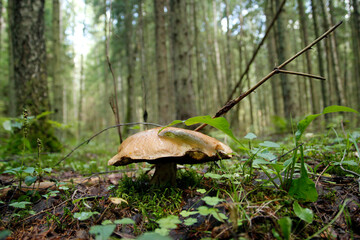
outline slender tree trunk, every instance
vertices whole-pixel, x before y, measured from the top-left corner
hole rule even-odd
[[[353,10],[351,14],[351,21],[352,25],[351,29],[352,37],[352,47],[354,56],[353,57],[353,69],[356,89],[355,91],[357,103],[358,106],[360,106],[360,73],[359,69],[360,65],[360,18],[358,0],[352,0],[352,8]]]
[[[227,91],[225,95],[228,95],[232,90],[232,71],[231,66],[232,62],[231,49],[231,38],[230,19],[230,5],[229,7],[230,1],[228,0],[224,0],[225,2],[226,20],[227,24],[226,39],[226,54],[225,59],[226,79],[226,86]]]
[[[293,81],[284,74],[280,75],[281,82],[282,94],[284,105],[284,114],[286,119],[289,120],[296,117],[297,114],[295,101],[294,86]],[[288,54],[287,46],[288,42],[288,39],[286,39],[285,30],[286,28],[284,23],[285,21],[284,16],[284,12],[282,12],[279,17],[277,21],[277,35],[276,33],[277,39],[276,43],[277,45],[277,52],[279,63],[283,63],[285,61]],[[280,0],[276,0],[276,5],[278,9],[280,5]]]
[[[53,4],[52,33],[52,37],[53,41],[52,45],[53,55],[52,77],[53,83],[53,100],[54,120],[63,123],[63,85],[62,81],[60,77],[61,76],[60,63],[60,8],[60,4],[59,0],[53,0]]]
[[[12,32],[11,27],[7,27],[8,38],[10,39],[8,45],[8,51],[9,59],[8,63],[9,69],[9,97],[10,99],[9,110],[8,110],[10,117],[17,117],[17,109],[16,111],[17,101],[15,89],[15,85],[14,66],[14,54],[12,38]],[[13,20],[14,22],[13,13],[13,7],[14,1],[9,1],[8,3],[7,10],[8,22],[8,26],[12,26],[14,25]]]
[[[322,43],[321,42],[316,45],[317,51],[318,69],[320,76],[325,76],[325,72],[324,68]],[[319,35],[319,30],[317,18],[318,15],[317,8],[315,0],[311,0],[312,12],[313,20],[313,24],[315,36],[315,38],[317,38],[321,35]],[[322,109],[326,106],[328,106],[328,97],[326,89],[326,83],[325,81],[321,81],[321,90],[322,100],[323,106],[322,104]],[[327,116],[329,115],[325,115],[325,119]]]
[[[272,96],[272,100],[274,111],[274,115],[277,116],[281,116],[281,107],[280,102],[281,104],[280,98],[279,83],[278,78],[275,78],[270,81],[271,87]],[[267,40],[268,58],[269,70],[273,70],[274,66],[276,66],[275,58],[276,59],[277,59],[276,52],[275,35],[275,31],[272,31]],[[268,0],[267,3],[268,1],[266,8],[265,7],[266,21],[268,27],[273,17],[273,9],[274,7],[273,0]]]
[[[125,28],[127,29],[125,33],[126,56],[127,60],[127,80],[126,105],[125,122],[128,123],[133,121],[134,116],[134,87],[135,87],[133,74],[135,69],[134,62],[134,55],[135,57],[134,50],[134,46],[132,38],[133,34],[133,23],[132,25],[133,18],[132,9],[132,5],[131,1],[126,1],[126,7],[125,5],[126,10],[125,17]],[[129,129],[128,127],[124,127],[124,135],[128,135]]]
[[[167,124],[174,120],[174,116],[173,105],[171,99],[171,97],[173,94],[171,83],[168,76],[167,55],[166,41],[165,18],[164,10],[165,4],[165,0],[154,0],[155,20],[155,32],[156,42],[155,40],[157,74],[158,90],[157,88],[158,102],[158,110],[160,119],[159,120],[160,124]]]
[[[0,54],[2,50],[2,15],[3,5],[2,0],[0,0]],[[1,60],[1,55],[0,57],[0,62]]]
[[[147,86],[147,82],[148,70],[146,64],[146,58],[145,37],[144,39],[145,31],[145,25],[143,15],[143,4],[144,4],[142,0],[140,0],[139,3],[139,11],[138,9],[139,15],[139,26],[138,30],[139,34],[140,50],[140,62],[141,76],[142,93],[143,97],[142,101],[143,115],[143,122],[147,122],[148,117],[147,104],[148,99],[147,98],[147,90],[148,92]]]
[[[83,56],[81,53],[80,66],[80,76],[79,87],[79,91],[78,110],[78,114],[77,119],[78,123],[77,134],[77,138],[80,138],[81,136],[81,128],[83,117],[82,118],[83,103],[83,99],[84,81],[84,67]]]
[[[332,57],[332,65],[331,67],[333,71],[335,84],[335,89],[336,93],[334,93],[338,96],[337,100],[337,104],[342,105],[346,105],[346,101],[345,94],[343,86],[343,81],[341,77],[340,70],[339,60],[337,52],[338,52],[334,34],[329,35],[330,40],[330,44],[331,48],[330,52]],[[325,0],[322,0],[321,3],[323,14],[323,18],[326,23],[327,27],[331,25],[331,20],[326,8],[326,5]]]
[[[191,73],[191,69],[190,48],[188,44],[188,40],[189,36],[187,20],[186,3],[185,1],[177,0],[171,0],[170,3],[171,16],[172,20],[172,37],[171,39],[173,43],[174,51],[173,63],[175,72],[174,73],[174,81],[176,101],[175,103],[176,107],[176,119],[186,119],[195,115],[196,115],[196,111],[194,101],[194,96],[193,81]]]
[[[218,33],[217,22],[217,10],[216,1],[212,1],[213,13],[213,26],[214,36],[213,43],[214,41],[215,61],[215,68],[217,84],[218,97],[221,103],[225,102],[224,101],[223,99],[222,89],[224,88],[222,70],[221,63],[219,46],[217,38]]]
[[[307,46],[308,44],[307,19],[304,8],[304,3],[302,0],[298,0],[298,6],[300,22],[300,27],[303,45],[303,47]],[[315,90],[316,84],[312,81],[315,81],[313,79],[309,79],[310,92],[311,102],[311,112],[314,114],[319,112],[316,96],[316,88]],[[311,74],[312,72],[312,63],[310,53],[308,50],[307,52],[305,52],[307,71]]]

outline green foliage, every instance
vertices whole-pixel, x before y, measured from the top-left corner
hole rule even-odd
[[[280,227],[282,235],[284,240],[289,240],[291,236],[292,221],[291,220],[289,217],[285,217],[278,220],[278,223]]]
[[[116,225],[96,225],[91,227],[89,233],[95,235],[95,239],[98,240],[105,240],[109,239],[109,238],[115,229]]]
[[[296,200],[293,205],[293,208],[296,215],[297,216],[301,219],[308,223],[312,223],[314,215],[311,209],[307,208],[302,208]]]
[[[94,211],[96,212],[80,212],[74,213],[74,217],[79,220],[82,221],[86,220],[90,218],[94,215],[96,215],[100,213],[98,212]]]

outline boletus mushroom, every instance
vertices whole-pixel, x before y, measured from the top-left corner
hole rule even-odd
[[[195,131],[172,127],[167,127],[160,132],[160,127],[137,133],[129,137],[119,146],[118,153],[108,161],[108,165],[121,166],[141,162],[147,162],[155,165],[155,172],[151,180],[151,184],[162,185],[170,184],[175,186],[176,182],[176,173],[177,169],[176,164],[194,164],[230,158],[232,151],[230,147],[221,142],[216,139],[201,133]]]

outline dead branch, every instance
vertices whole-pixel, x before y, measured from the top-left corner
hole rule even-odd
[[[241,84],[243,79],[247,74],[250,69],[251,64],[252,64],[256,57],[259,50],[264,43],[268,36],[270,31],[272,28],[275,22],[278,18],[286,2],[286,0],[283,0],[271,22],[267,28],[267,29],[264,36],[261,41],[258,45],[256,49],[255,49],[251,58],[247,65],[245,70],[240,77],[240,78],[234,87],[228,98],[228,102],[231,100],[237,89],[240,85]]]
[[[260,86],[268,80],[274,75],[281,72],[278,71],[294,60],[299,56],[313,47],[313,46],[326,37],[332,32],[339,26],[342,24],[342,21],[332,27],[322,35],[316,39],[311,43],[293,56],[277,67],[267,75],[254,86],[247,91],[248,92],[243,93],[238,97],[234,99],[229,101],[215,114],[213,118],[215,118],[225,114],[226,113],[233,107],[243,99],[254,91]],[[194,130],[198,131],[205,127],[208,124],[203,124],[201,125]]]
[[[295,75],[307,77],[316,79],[321,80],[326,80],[326,78],[324,78],[324,77],[311,74],[305,73],[300,72],[290,71],[279,69],[277,69],[278,73],[282,73],[286,74]]]

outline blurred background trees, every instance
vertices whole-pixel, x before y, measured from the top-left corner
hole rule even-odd
[[[175,119],[183,119],[197,115],[212,115],[224,104],[244,70],[282,1],[278,0],[216,0],[212,1],[176,0],[131,0],[125,1],[109,0],[63,1],[59,0],[30,2],[35,6],[41,5],[42,15],[37,15],[36,25],[30,25],[31,13],[27,18],[18,7],[24,1],[11,1],[1,0],[0,5],[0,113],[3,118],[20,116],[25,101],[29,107],[30,114],[37,115],[45,111],[52,111],[50,118],[55,122],[70,126],[66,133],[80,136],[88,131],[95,132],[114,123],[114,114],[110,102],[114,103],[114,80],[117,96],[120,122],[131,122],[146,121],[165,124]],[[332,0],[312,1],[287,0],[285,6],[246,76],[235,92],[234,98],[257,82],[275,67],[304,47],[331,26],[342,20],[343,24],[336,32],[288,66],[287,70],[305,72],[326,77],[325,82],[292,75],[277,75],[229,112],[226,117],[240,136],[251,130],[259,134],[280,131],[291,121],[296,122],[298,117],[319,112],[326,106],[337,104],[360,109],[360,26],[359,5],[356,0]],[[43,51],[39,65],[34,63],[33,51]],[[15,21],[25,21],[30,33],[18,29],[23,25]],[[113,75],[109,70],[107,54],[112,65]],[[29,33],[39,38],[30,40]],[[126,128],[123,133],[128,134],[130,129]],[[66,136],[56,133],[60,139]]]

